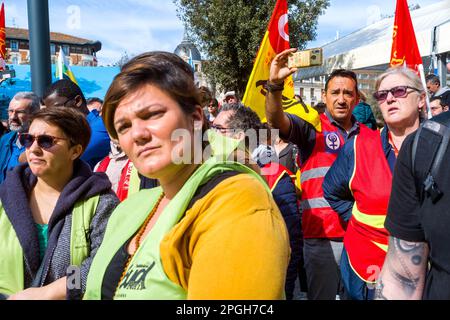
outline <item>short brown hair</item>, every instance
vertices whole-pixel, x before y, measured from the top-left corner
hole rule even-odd
[[[178,103],[182,110],[186,114],[194,113],[196,105],[201,105],[201,97],[199,91],[194,82],[194,74],[189,64],[174,53],[156,51],[142,54],[132,59],[123,66],[119,74],[114,79],[106,94],[102,112],[104,123],[111,137],[117,139],[117,133],[114,127],[114,115],[118,105],[128,95],[139,89],[143,86],[149,84],[158,88],[167,94]]]
[[[72,146],[80,144],[84,153],[91,137],[91,130],[89,124],[86,119],[85,115],[76,109],[72,108],[43,108],[35,113],[32,118],[30,124],[35,120],[39,120],[59,128],[69,140]]]

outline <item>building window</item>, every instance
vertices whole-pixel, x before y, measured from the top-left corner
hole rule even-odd
[[[16,65],[20,63],[19,62],[18,60],[19,60],[17,56],[13,56],[12,59],[12,64]]]
[[[314,88],[310,88],[310,94],[311,100],[314,96]]]
[[[56,55],[56,46],[55,44],[51,44],[50,47],[51,55]]]
[[[303,99],[304,95],[304,89],[302,86],[300,89],[300,95]]]
[[[11,40],[11,51],[18,51],[19,49],[19,42],[16,40]]]
[[[65,55],[69,55],[70,54],[69,47],[68,45],[63,45],[62,48]]]

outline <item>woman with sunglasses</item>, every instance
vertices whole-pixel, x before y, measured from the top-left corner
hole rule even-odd
[[[384,225],[391,189],[392,175],[398,153],[406,136],[413,132],[419,127],[420,113],[425,105],[425,91],[418,76],[410,69],[401,67],[390,69],[380,75],[376,83],[376,92],[372,95],[378,102],[386,126],[380,131],[373,131],[362,125],[360,127],[360,135],[348,141],[326,176],[323,185],[325,197],[335,211],[339,213],[344,220],[349,222],[344,239],[344,248],[341,259],[341,275],[347,295],[350,299],[364,300],[373,298],[374,292],[374,285],[381,270],[387,251],[389,235]]]
[[[283,297],[284,283],[289,257],[289,239],[283,219],[263,179],[243,164],[225,160],[233,151],[236,143],[224,144],[227,139],[212,131],[207,131],[208,139],[202,144],[203,131],[207,124],[201,105],[192,70],[179,56],[165,52],[149,52],[136,57],[123,66],[108,90],[103,107],[103,118],[109,134],[118,141],[140,174],[148,178],[159,179],[160,187],[140,191],[121,202],[109,220],[104,240],[93,262],[88,278],[85,299],[279,299]],[[212,150],[212,157],[203,157],[203,151]]]
[[[68,108],[46,108],[39,111],[34,115],[28,133],[24,133],[19,136],[19,141],[26,149],[27,164],[20,165],[8,174],[0,189],[0,293],[12,299],[72,299],[81,298],[85,288],[87,275],[93,258],[101,242],[109,215],[118,203],[117,197],[111,190],[111,185],[105,174],[94,174],[86,163],[79,159],[88,144],[90,137],[90,128],[84,116],[76,110]]]

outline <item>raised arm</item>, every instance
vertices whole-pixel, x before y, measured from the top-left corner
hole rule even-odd
[[[427,267],[429,248],[427,243],[423,242],[410,242],[390,236],[388,252],[380,275],[377,281],[376,286],[375,299],[380,300],[418,300],[422,299]]]
[[[273,128],[279,129],[282,136],[288,136],[290,131],[290,120],[284,112],[282,106],[282,91],[272,91],[268,90],[266,97],[266,116],[268,124]],[[288,68],[287,63],[289,54],[296,51],[298,49],[289,49],[282,52],[275,57],[271,63],[269,80],[268,82],[268,86],[273,86],[282,85],[287,77],[291,75],[297,71],[297,68]]]

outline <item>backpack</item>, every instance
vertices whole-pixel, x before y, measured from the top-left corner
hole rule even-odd
[[[443,192],[436,183],[436,179],[444,157],[450,138],[450,112],[445,112],[440,115],[424,122],[417,131],[413,141],[412,150],[412,170],[415,178],[416,188],[418,190],[420,202],[423,203],[425,197],[430,197],[432,202],[435,203],[442,197]],[[418,148],[421,152],[417,153]]]

